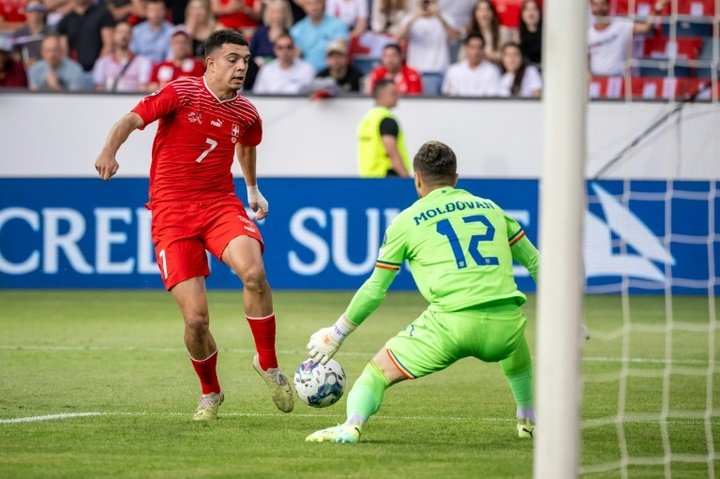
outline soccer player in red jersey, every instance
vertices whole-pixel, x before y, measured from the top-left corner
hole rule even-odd
[[[275,348],[276,327],[271,293],[262,260],[263,244],[259,230],[248,217],[243,204],[236,195],[231,170],[234,153],[238,156],[245,179],[249,204],[259,220],[268,213],[268,203],[258,189],[256,173],[256,147],[262,139],[262,123],[257,111],[250,101],[237,93],[244,81],[250,56],[248,41],[236,30],[219,30],[210,35],[205,45],[207,69],[203,77],[183,77],[142,99],[135,108],[115,123],[94,166],[102,179],[108,180],[119,170],[115,154],[132,132],[158,119],[159,123],[153,146],[148,208],[152,211],[152,235],[158,264],[165,287],[172,293],[183,315],[185,326],[184,341],[202,388],[202,396],[192,419],[199,420],[216,420],[219,406],[224,398],[216,373],[217,347],[210,330],[205,278],[210,274],[205,251],[209,251],[232,269],[242,279],[244,308],[257,350],[252,364],[270,388],[273,401],[281,411],[290,412],[294,405],[292,389],[278,365]]]

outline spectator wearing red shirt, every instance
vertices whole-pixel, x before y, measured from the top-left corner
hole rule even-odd
[[[16,61],[10,54],[12,47],[12,40],[5,37],[0,37],[0,88],[26,88],[28,85],[26,73],[21,62]]]
[[[249,39],[256,28],[262,20],[262,12],[263,4],[262,0],[211,0],[212,11],[216,16],[218,21],[226,27],[239,30]]]
[[[26,20],[25,9],[25,0],[2,0],[0,3],[0,32],[6,32],[10,33],[24,24]]]
[[[198,77],[203,75],[205,68],[204,63],[193,56],[191,39],[190,34],[185,26],[180,25],[175,27],[171,36],[170,47],[172,59],[160,63],[155,66],[152,72],[149,86],[152,90],[163,87],[172,81],[181,77],[190,76]]]
[[[396,43],[392,43],[387,45],[383,48],[381,60],[381,65],[371,71],[367,83],[367,92],[372,92],[376,82],[381,79],[389,79],[394,81],[397,87],[398,92],[402,95],[422,95],[423,89],[421,75],[415,70],[403,64],[400,46]]]

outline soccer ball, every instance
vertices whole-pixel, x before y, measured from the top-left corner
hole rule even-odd
[[[294,386],[298,397],[305,403],[310,406],[320,408],[329,406],[337,402],[343,395],[346,378],[346,376],[340,364],[336,360],[330,359],[325,365],[315,364],[309,358],[299,366],[296,371],[294,377]]]

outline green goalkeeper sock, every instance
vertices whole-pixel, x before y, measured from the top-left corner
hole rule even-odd
[[[501,362],[502,369],[506,377],[517,405],[517,412],[518,418],[530,418],[534,423],[533,399],[532,360],[526,339],[523,337],[518,346],[511,356]]]
[[[354,384],[348,396],[347,405],[347,423],[360,426],[362,428],[369,418],[378,411],[382,403],[385,390],[390,386],[390,382],[378,368],[372,360],[364,369],[360,376]]]

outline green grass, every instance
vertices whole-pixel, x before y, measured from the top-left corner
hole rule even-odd
[[[0,303],[0,420],[53,414],[98,413],[102,415],[20,423],[0,422],[0,477],[82,478],[87,477],[187,478],[210,477],[293,477],[528,478],[532,476],[532,442],[515,438],[513,400],[498,366],[467,359],[439,374],[390,388],[380,413],[372,419],[358,446],[303,443],[307,433],[343,421],[345,400],[327,409],[313,409],[300,404],[287,416],[275,410],[262,383],[250,366],[254,345],[242,315],[240,292],[210,292],[212,330],[220,346],[219,374],[226,396],[219,422],[200,425],[189,420],[199,395],[197,381],[182,345],[182,322],[171,296],[161,291],[2,291]],[[720,332],[714,330],[715,351],[708,351],[709,331],[675,329],[669,345],[664,334],[646,331],[665,322],[665,303],[662,297],[631,297],[632,321],[646,329],[630,332],[626,411],[629,420],[623,426],[629,458],[662,458],[664,430],[674,454],[706,456],[708,448],[703,417],[681,417],[673,411],[706,411],[708,361],[714,363],[712,433],[715,452],[720,450]],[[619,297],[587,297],[586,320],[595,337],[584,345],[583,466],[587,478],[621,478],[618,469],[592,473],[592,468],[619,461],[618,426],[608,419],[617,415],[623,338],[613,334],[623,324]],[[333,322],[352,295],[346,292],[275,292],[279,357],[288,373],[305,358],[304,346],[310,333]],[[337,355],[352,383],[374,352],[425,308],[418,294],[391,293],[377,313],[360,328]],[[708,298],[676,297],[672,305],[674,321],[697,326],[708,325]],[[674,478],[708,478],[706,463],[673,461],[670,466]],[[672,351],[668,422],[660,422],[665,350]],[[627,478],[663,478],[663,465],[629,466]],[[529,320],[528,340],[534,344],[534,298],[525,307]],[[720,476],[720,461],[714,461],[715,474]]]

